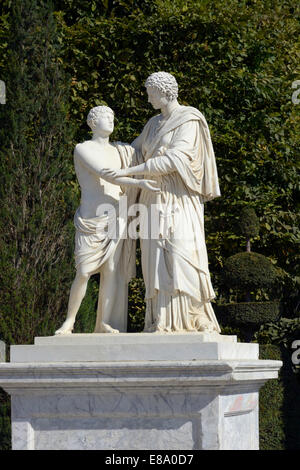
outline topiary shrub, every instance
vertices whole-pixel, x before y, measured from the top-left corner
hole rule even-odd
[[[253,291],[266,290],[268,294],[274,294],[280,274],[268,258],[258,253],[250,252],[250,238],[258,235],[259,231],[259,222],[254,210],[246,207],[241,212],[240,225],[239,229],[242,235],[247,238],[247,252],[238,253],[225,260],[222,276],[223,284],[229,288],[234,288],[237,292],[237,299],[245,301],[220,305],[218,309],[220,316],[225,324],[241,327],[240,328],[246,340],[251,340],[261,324],[275,321],[280,317],[279,308],[279,300],[274,300],[263,302],[253,302],[251,298]],[[281,289],[277,289],[276,298]],[[243,299],[240,298],[242,294]]]
[[[239,225],[240,233],[248,239],[249,238],[253,238],[258,236],[259,234],[259,227],[260,229],[259,219],[256,214],[254,209],[249,207],[243,207],[240,212],[240,216]]]
[[[259,220],[253,208],[249,207],[245,207],[240,210],[239,227],[239,233],[246,238],[247,242],[246,250],[250,253],[250,239],[259,236]]]
[[[224,283],[229,287],[237,288],[245,291],[250,289],[269,288],[274,284],[277,278],[277,272],[268,258],[260,254],[252,252],[243,252],[234,255],[225,260],[224,264],[223,279]]]
[[[218,313],[221,321],[232,326],[239,326],[243,325],[254,326],[256,327],[263,324],[276,321],[279,316],[279,308],[280,304],[279,301],[270,301],[266,302],[250,302],[225,304],[218,307]]]

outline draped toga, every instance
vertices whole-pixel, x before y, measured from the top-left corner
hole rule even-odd
[[[220,195],[216,162],[208,126],[204,116],[195,108],[178,105],[165,120],[162,115],[155,116],[148,121],[141,134],[132,144],[135,148],[140,159],[147,163],[145,177],[157,180],[161,188],[160,195],[141,190],[139,202],[147,207],[148,211],[142,212],[141,231],[142,269],[146,290],[145,298],[146,302],[145,331],[178,331],[183,330],[196,331],[208,329],[221,332],[210,302],[215,296],[209,273],[204,228],[204,212],[203,203]],[[156,231],[158,236],[142,237],[145,226],[152,233]],[[149,208],[154,205],[159,216],[154,217]]]

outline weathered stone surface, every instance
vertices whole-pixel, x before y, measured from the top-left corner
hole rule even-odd
[[[81,336],[65,337],[65,345],[59,345],[58,336],[51,347],[51,338],[36,338],[33,348],[37,348],[37,361],[21,362],[1,363],[0,368],[0,385],[12,396],[12,436],[14,449],[72,449],[92,450],[140,449],[163,450],[220,449],[258,449],[258,391],[267,379],[277,378],[281,361],[259,361],[256,356],[257,349],[246,348],[251,345],[232,342],[215,343],[202,342],[193,335],[185,334],[187,352],[193,341],[196,348],[205,347],[216,358],[187,360],[175,358],[169,361],[167,348],[162,349],[156,335],[136,334],[134,344],[150,345],[159,352],[157,360],[143,360],[137,348],[134,360],[97,361],[93,355],[102,344],[99,337],[95,334],[91,345],[85,344],[86,351],[90,351],[91,355],[87,360],[68,362],[38,362],[38,356],[43,348],[74,348],[83,348],[87,337]],[[223,347],[231,347],[232,357],[227,359],[218,358],[218,351]],[[175,344],[183,350],[183,338],[174,340],[174,335],[166,336],[169,347]],[[131,347],[130,335],[125,335],[126,340],[119,339],[120,345]],[[252,357],[239,359],[242,345]],[[104,341],[106,349],[113,346],[107,334]],[[115,342],[118,335],[110,335]]]
[[[191,360],[244,359],[258,359],[258,344],[236,343],[236,336],[223,336],[216,333],[155,334],[148,333],[126,333],[124,334],[78,334],[36,338],[35,345],[20,345],[11,347],[11,362],[81,362],[90,361],[113,362],[118,361]]]

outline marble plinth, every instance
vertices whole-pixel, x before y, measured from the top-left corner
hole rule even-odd
[[[237,343],[235,337],[225,337],[219,341],[206,341],[205,336],[198,333],[181,335],[134,334],[114,335],[71,335],[67,337],[36,338],[35,343],[27,353],[24,345],[11,347],[12,362],[0,364],[0,385],[12,396],[12,437],[14,449],[94,449],[119,450],[123,449],[178,450],[205,449],[258,449],[258,391],[266,380],[276,378],[282,363],[277,361],[258,360],[258,345]],[[113,348],[110,356],[123,351],[125,359],[109,360],[109,348]],[[46,355],[51,358],[58,357],[54,350],[60,351],[60,360],[46,362]],[[143,359],[152,349],[156,351],[152,359]],[[78,349],[73,359],[68,348]],[[176,349],[185,354],[185,359],[179,359]],[[176,355],[171,360],[169,350]],[[134,355],[134,345],[139,345]]]
[[[45,337],[36,337],[34,345],[11,346],[11,362],[66,362],[89,361],[98,362],[124,361],[185,360],[233,359],[237,357],[241,359],[258,359],[258,344],[236,343],[236,336],[228,336],[216,334],[198,333],[174,334],[159,334],[145,333],[141,334],[131,333],[119,334],[76,334],[63,336]]]

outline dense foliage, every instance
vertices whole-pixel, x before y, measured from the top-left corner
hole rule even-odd
[[[0,107],[0,137],[1,141],[0,158],[1,185],[0,190],[1,205],[0,216],[0,246],[1,250],[0,267],[1,299],[0,336],[7,344],[32,342],[35,336],[52,333],[67,305],[67,297],[73,272],[71,261],[73,253],[73,228],[72,219],[76,204],[73,187],[74,175],[72,156],[72,124],[68,118],[68,89],[63,71],[59,65],[59,44],[56,25],[51,9],[46,4],[39,7],[39,1],[15,1],[12,7],[10,32],[7,38],[9,49],[8,62],[2,76],[7,84],[7,103]]]
[[[175,75],[179,83],[181,103],[193,105],[201,110],[208,120],[216,153],[221,185],[222,197],[206,205],[206,228],[209,257],[214,287],[221,302],[229,300],[220,283],[220,276],[225,258],[238,251],[244,243],[244,235],[235,228],[238,224],[241,207],[251,205],[260,218],[261,232],[254,240],[255,250],[269,257],[273,263],[287,271],[295,281],[285,284],[284,299],[293,299],[298,291],[299,255],[296,244],[299,240],[299,117],[291,99],[293,82],[297,77],[299,24],[297,20],[299,13],[292,2],[260,1],[229,2],[183,1],[127,2],[117,1],[103,2],[101,8],[92,2],[86,3],[70,0],[62,10],[57,2],[56,17],[61,29],[63,48],[62,63],[72,77],[72,118],[77,125],[76,141],[84,140],[87,134],[85,120],[87,112],[92,106],[103,103],[109,105],[115,110],[117,123],[113,138],[131,142],[154,112],[148,104],[143,84],[148,74],[156,70],[167,70]],[[288,300],[288,309],[293,311],[293,316],[298,310],[297,301]]]
[[[258,327],[262,324],[272,322],[278,320],[279,316],[279,301],[265,301],[263,302],[244,302],[225,304],[220,305],[217,310],[219,319],[221,323],[236,326],[244,326],[249,327],[251,326]]]
[[[138,2],[110,2],[101,17],[96,9],[79,7],[79,2],[73,1],[68,3],[73,12],[73,20],[60,9],[56,14],[63,36],[64,50],[63,63],[72,77],[72,115],[77,125],[77,141],[86,137],[85,117],[89,108],[96,104],[106,103],[115,109],[117,120],[115,138],[131,142],[154,112],[148,104],[143,84],[147,75],[155,70],[167,70],[175,75],[179,83],[181,103],[193,105],[201,110],[208,120],[216,153],[221,185],[222,197],[206,206],[206,228],[211,267],[214,277],[214,284],[218,289],[218,277],[224,258],[239,250],[244,238],[232,230],[241,206],[250,203],[260,217],[261,235],[254,250],[272,257],[273,261],[294,275],[299,271],[299,256],[294,243],[299,239],[297,200],[298,185],[297,166],[299,135],[299,118],[291,99],[291,84],[297,77],[299,23],[294,6],[291,2],[257,1],[231,2],[179,1],[150,2],[141,7]]]
[[[291,347],[294,340],[299,340],[300,336],[300,318],[289,319],[287,318],[282,318],[275,323],[271,322],[261,326],[260,330],[256,333],[255,337],[257,342],[261,344],[268,344],[283,345],[287,350],[292,351]]]
[[[246,341],[251,341],[255,332],[259,329],[260,325],[278,320],[280,313],[280,305],[278,300],[268,301],[251,301],[255,295],[257,299],[257,292],[268,298],[280,299],[280,289],[276,288],[280,284],[280,280],[282,276],[282,270],[278,270],[266,256],[251,251],[250,240],[252,236],[258,235],[259,231],[259,222],[253,209],[245,207],[241,212],[240,219],[240,229],[247,240],[247,251],[235,254],[226,259],[223,268],[222,277],[225,287],[236,290],[236,302],[222,304],[217,307],[219,320],[223,324],[228,325],[238,326],[241,330]]]
[[[260,359],[264,359],[279,360],[283,361],[283,366],[280,371],[279,375],[279,379],[270,380],[260,389],[259,404],[259,410],[260,450],[299,450],[300,446],[300,398],[299,389],[300,383],[299,376],[293,373],[290,357],[290,352],[282,346],[268,344],[260,346]]]
[[[228,285],[243,291],[250,289],[255,289],[271,287],[275,282],[277,278],[277,272],[270,260],[261,254],[253,252],[242,252],[231,256],[224,261],[223,274],[224,282]]]
[[[267,256],[282,275],[281,289],[283,317],[299,317],[299,177],[299,106],[292,103],[292,82],[299,78],[299,6],[291,0],[106,0],[72,0],[54,1],[54,17],[49,2],[40,0],[4,0],[0,7],[0,77],[7,85],[7,104],[0,106],[1,201],[0,238],[0,271],[1,293],[0,338],[9,343],[31,343],[34,336],[51,334],[64,318],[74,269],[73,260],[73,215],[79,200],[79,190],[73,169],[72,152],[75,143],[87,138],[86,116],[89,109],[97,104],[108,104],[116,112],[116,127],[112,139],[131,142],[154,112],[147,100],[143,84],[148,75],[154,71],[163,70],[173,73],[179,84],[179,102],[197,107],[205,116],[210,127],[217,160],[222,196],[206,205],[206,236],[212,277],[218,304],[231,302],[235,293],[222,285],[221,278],[225,259],[244,249],[245,238],[238,224],[241,208],[252,207],[260,220],[260,234],[252,234],[253,250]],[[129,295],[130,315],[129,330],[142,330],[144,313],[143,284],[138,268],[138,278],[132,281]],[[98,279],[93,277],[78,317],[76,331],[92,331],[98,292]],[[271,343],[279,332],[272,323],[260,331],[260,337]],[[280,445],[284,445],[282,436],[286,429],[279,430]]]

